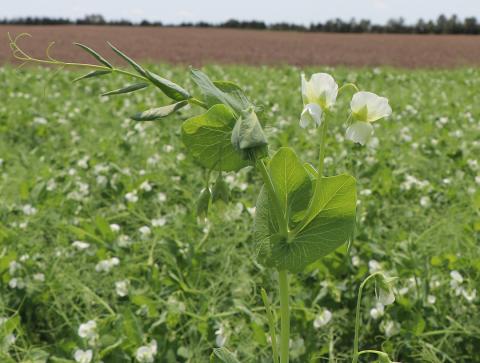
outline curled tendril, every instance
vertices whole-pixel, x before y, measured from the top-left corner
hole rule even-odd
[[[8,38],[10,43],[9,44],[13,57],[23,63],[19,67],[19,68],[28,63],[35,63],[39,64],[59,66],[61,69],[65,67],[73,67],[88,68],[96,70],[106,70],[117,73],[140,79],[145,79],[144,77],[125,70],[113,67],[112,68],[96,64],[70,62],[62,61],[54,58],[51,54],[52,49],[56,43],[52,41],[50,42],[45,51],[46,57],[43,59],[34,57],[25,50],[21,48],[18,44],[20,40],[27,37],[31,39],[32,35],[28,33],[22,33],[14,37],[9,33],[7,33]]]
[[[55,59],[50,55],[50,51],[56,43],[54,42],[56,41],[52,41],[48,46],[46,50],[46,54],[47,58],[54,62],[59,62],[59,61]]]
[[[32,57],[27,53],[19,47],[18,42],[21,38],[29,37],[33,37],[28,33],[22,33],[18,35],[14,38],[9,34],[11,33],[7,33],[8,39],[9,37],[10,44],[9,44],[12,51],[12,55],[17,59],[26,62],[33,60],[35,59]]]

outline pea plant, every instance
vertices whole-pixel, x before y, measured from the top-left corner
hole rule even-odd
[[[99,64],[72,63],[56,60],[50,54],[50,45],[45,59],[34,58],[18,46],[18,41],[24,34],[14,39],[10,37],[10,46],[15,57],[22,62],[67,67],[81,67],[91,70],[74,81],[113,75],[126,76],[136,81],[122,88],[106,92],[104,96],[123,95],[156,86],[172,103],[134,114],[131,119],[138,121],[157,121],[172,115],[188,105],[199,108],[198,115],[185,120],[181,126],[181,137],[187,149],[200,166],[208,171],[204,189],[200,193],[196,206],[199,218],[207,218],[210,205],[218,200],[228,202],[229,191],[222,173],[236,172],[249,166],[257,171],[263,182],[258,195],[253,228],[257,261],[276,272],[278,276],[279,310],[272,304],[265,290],[261,291],[266,313],[271,341],[273,363],[288,363],[290,338],[289,275],[300,273],[308,265],[320,259],[353,240],[356,217],[356,181],[353,176],[345,174],[326,176],[324,171],[329,125],[336,110],[335,105],[337,98],[349,91],[354,91],[350,104],[351,109],[346,124],[346,139],[364,145],[368,143],[374,132],[372,123],[390,115],[392,111],[387,99],[370,92],[360,91],[356,85],[348,83],[340,87],[331,75],[324,73],[313,74],[309,79],[301,74],[301,89],[303,104],[299,125],[303,128],[318,128],[318,161],[314,164],[303,161],[292,147],[282,147],[275,151],[270,150],[261,119],[261,109],[250,100],[240,86],[228,81],[213,81],[201,70],[190,68],[190,76],[200,91],[200,96],[195,98],[189,90],[148,70],[111,44],[112,50],[133,68],[133,72],[118,68],[96,51],[82,44],[74,43],[95,58]],[[357,362],[362,355],[373,354],[382,362],[390,362],[388,355],[382,351],[370,350],[359,351],[359,339],[362,293],[367,282],[375,280],[378,300],[385,305],[393,303],[392,280],[379,271],[365,278],[359,289],[356,312],[352,362]],[[227,348],[216,348],[212,354],[212,362],[234,363],[239,361]],[[210,183],[211,172],[219,174],[214,182]],[[153,362],[154,356],[146,354],[145,362]],[[277,315],[280,321],[279,332],[277,326]]]

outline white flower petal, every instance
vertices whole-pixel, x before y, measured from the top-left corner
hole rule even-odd
[[[312,75],[309,81],[307,81],[304,74],[302,74],[302,96],[304,104],[310,104],[312,103],[317,104],[324,109],[328,109],[335,103],[338,93],[338,86],[334,79],[331,75],[324,73],[317,73]]]
[[[352,112],[358,120],[363,121],[372,122],[391,115],[392,111],[387,98],[379,96],[373,93],[369,92],[362,91],[354,94],[350,104]]]
[[[304,128],[308,127],[312,122],[315,126],[319,126],[321,124],[322,114],[322,110],[320,106],[316,104],[307,104],[304,108],[301,115],[300,121],[300,125],[303,129]]]
[[[379,289],[378,298],[378,300],[381,304],[386,306],[394,303],[395,299],[395,296],[392,289],[391,288],[385,289],[381,289],[383,288]]]
[[[365,145],[370,139],[373,133],[373,127],[370,123],[366,122],[355,122],[347,128],[346,133],[346,138],[351,141]]]

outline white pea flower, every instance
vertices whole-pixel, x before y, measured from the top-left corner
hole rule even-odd
[[[139,347],[136,352],[135,356],[138,362],[141,363],[153,363],[155,358],[154,358],[157,353],[157,343],[154,339],[148,345]]]
[[[215,331],[216,339],[216,346],[221,348],[222,347],[224,346],[227,340],[227,336],[224,329],[223,325],[220,325],[218,329]]]
[[[395,296],[393,291],[392,282],[395,280],[391,278],[386,278],[383,274],[379,274],[377,280],[377,285],[378,301],[384,306],[392,304],[395,300]]]
[[[125,199],[129,202],[131,203],[135,203],[137,202],[139,198],[138,199],[137,191],[133,190],[135,191],[130,192],[125,195]]]
[[[24,289],[25,287],[25,283],[22,278],[12,278],[9,282],[8,284],[10,288],[14,289],[15,288],[20,289]]]
[[[472,302],[476,299],[477,294],[476,289],[474,289],[471,291],[467,291],[464,289],[462,289],[462,294],[465,299],[469,302],[471,303]]]
[[[436,296],[434,295],[428,295],[427,298],[427,302],[432,305],[435,304],[436,300]]]
[[[368,263],[370,275],[374,273],[382,270],[382,268],[381,264],[377,261],[372,259]]]
[[[16,342],[17,338],[14,334],[10,334],[6,336],[5,337],[3,342],[5,347],[8,347],[12,345]]]
[[[149,236],[150,236],[151,232],[151,229],[147,226],[143,226],[139,228],[139,231],[143,238],[145,238]]]
[[[158,217],[160,218],[152,219],[151,222],[152,226],[155,227],[161,227],[165,225],[166,223],[166,218],[164,217]]]
[[[23,213],[28,216],[33,215],[37,213],[37,209],[29,204],[25,205],[22,208]]]
[[[152,190],[152,186],[151,185],[148,181],[144,181],[140,186],[140,190],[141,189],[146,192],[148,192]]]
[[[16,271],[22,268],[22,265],[16,261],[14,260],[9,263],[9,273],[10,275],[14,275]]]
[[[425,196],[421,197],[420,201],[420,205],[425,208],[429,207],[431,205],[431,201],[429,197],[428,196]]]
[[[101,260],[100,263],[99,261],[95,267],[95,271],[98,272],[107,272],[107,273],[114,267],[119,265],[120,261],[117,257],[113,257],[113,258],[105,260]]]
[[[92,350],[88,350],[84,351],[80,349],[77,349],[74,354],[74,358],[77,363],[90,363],[92,360],[93,354]]]
[[[338,93],[338,86],[334,79],[331,75],[324,73],[315,73],[311,77],[308,81],[303,73],[301,77],[302,81],[302,95],[304,106],[301,116],[300,123],[301,128],[305,128],[312,123],[316,126],[321,125],[322,116],[323,112],[331,108],[335,103]]]
[[[94,339],[97,335],[96,331],[97,325],[95,321],[91,320],[87,322],[80,325],[78,329],[78,333],[79,337],[86,339]]]
[[[313,323],[314,328],[317,329],[318,329],[326,325],[330,322],[332,318],[332,314],[328,309],[324,309],[319,315],[317,315]]]
[[[361,91],[354,94],[350,104],[353,118],[355,119],[355,122],[347,128],[346,134],[346,138],[354,142],[364,145],[370,140],[373,134],[373,127],[371,123],[380,119],[391,115],[392,111],[387,98],[379,96],[370,92]]]
[[[110,224],[110,228],[112,232],[116,233],[120,231],[121,227],[117,224]]]
[[[159,202],[165,202],[167,199],[167,195],[165,193],[161,192],[159,192],[157,196]]]
[[[42,273],[37,273],[33,275],[33,279],[36,281],[40,282],[44,282],[45,280],[45,275]]]
[[[463,283],[463,277],[458,271],[454,270],[453,269],[450,273],[450,275],[453,281],[457,281],[455,282],[459,284]]]
[[[370,310],[370,316],[374,319],[376,320],[384,315],[384,306],[382,303],[378,302],[375,307]]]
[[[124,297],[128,295],[129,283],[129,281],[128,280],[125,280],[121,281],[115,282],[115,287],[117,295],[121,297]]]
[[[90,247],[90,244],[86,242],[80,241],[74,241],[71,246],[79,250],[84,250]]]
[[[322,110],[320,106],[316,104],[307,104],[304,108],[301,114],[300,123],[300,127],[305,128],[306,128],[311,124],[313,124],[318,127],[321,123],[322,115]]]

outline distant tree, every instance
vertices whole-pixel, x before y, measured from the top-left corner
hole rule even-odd
[[[480,27],[478,23],[477,24],[477,19],[474,17],[467,17],[469,18],[465,18],[463,28],[464,29],[464,33],[469,34],[479,34],[480,32]]]
[[[329,20],[324,23],[312,23],[308,26],[284,22],[268,24],[262,21],[255,20],[249,21],[241,21],[234,19],[230,19],[222,23],[215,24],[201,21],[195,23],[187,22],[169,26],[207,28],[211,27],[220,28],[247,29],[266,30],[264,29],[290,31],[327,32],[350,33],[401,33],[434,34],[480,34],[480,24],[476,17],[468,17],[462,20],[456,14],[449,17],[442,14],[435,20],[428,20],[420,19],[414,24],[406,24],[404,18],[391,19],[385,24],[372,24],[369,20],[363,19],[357,21],[354,17],[347,22],[339,18]],[[160,27],[165,25],[159,21],[151,22],[146,20],[136,23],[124,19],[107,21],[101,14],[90,14],[81,19],[73,20],[62,18],[34,17],[0,19],[0,24],[37,25],[64,25],[68,24],[91,25],[140,26],[144,27],[151,26]]]
[[[78,19],[76,22],[77,24],[82,25],[104,25],[107,23],[102,15],[98,14],[90,14],[92,15],[87,15],[82,19]]]

